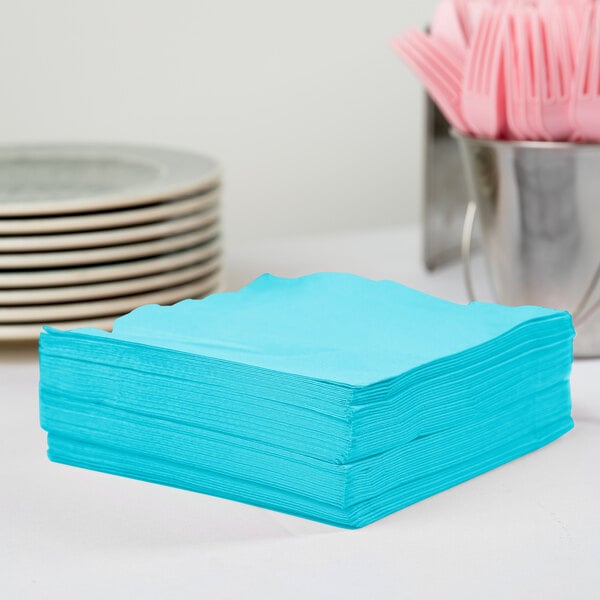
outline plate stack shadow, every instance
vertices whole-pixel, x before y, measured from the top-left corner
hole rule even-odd
[[[0,148],[0,340],[24,340],[37,338],[43,324],[65,327],[91,326],[109,330],[117,316],[147,303],[170,304],[185,298],[201,298],[217,290],[221,282],[220,201],[220,168],[214,160],[194,153],[130,145],[26,145]]]

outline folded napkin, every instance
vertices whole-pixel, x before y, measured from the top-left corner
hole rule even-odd
[[[47,328],[40,338],[40,411],[42,427],[48,431],[49,458],[55,461],[225,497],[345,527],[359,527],[545,445],[571,429],[569,380],[574,332],[569,313],[538,307],[507,307],[484,303],[454,304],[389,281],[373,281],[348,274],[318,273],[293,280],[264,275],[239,292],[216,294],[202,300],[187,300],[172,306],[145,305],[117,320],[112,333],[87,328],[65,331]]]

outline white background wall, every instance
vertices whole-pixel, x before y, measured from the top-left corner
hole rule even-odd
[[[421,139],[422,93],[419,85],[390,49],[389,40],[408,26],[425,24],[432,12],[434,1],[378,0],[250,0],[38,0],[0,1],[0,141],[124,141],[163,144],[204,151],[223,160],[226,179],[225,214],[228,237],[233,238],[382,226],[417,220],[421,185]]]

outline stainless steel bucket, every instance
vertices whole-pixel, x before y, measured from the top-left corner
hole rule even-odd
[[[499,302],[510,305],[533,304],[568,310],[572,313],[577,333],[574,349],[576,357],[600,357],[600,145],[544,142],[519,142],[482,140],[455,134],[459,141],[471,197],[463,230],[463,256],[465,280],[469,294],[473,299],[470,264],[470,238],[476,213],[480,222],[483,246],[492,287]]]
[[[429,96],[425,94],[425,132],[424,147],[425,153],[422,212],[423,242],[423,257],[426,268],[432,270],[460,259],[461,251],[460,241],[463,222],[468,200],[467,188],[461,161],[461,154],[457,141],[451,136],[449,123]]]

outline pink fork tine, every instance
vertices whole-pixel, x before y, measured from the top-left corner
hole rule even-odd
[[[499,137],[505,130],[504,86],[502,65],[503,57],[503,33],[506,20],[504,11],[501,7],[486,10],[482,13],[467,60],[462,102],[464,118],[471,129],[478,137],[494,138]]]
[[[523,5],[516,5],[514,14],[516,27],[517,64],[516,70],[519,83],[518,97],[515,98],[516,106],[520,128],[526,139],[530,140],[535,139],[535,132],[532,128],[528,118],[527,107],[527,88],[530,76],[529,69],[530,62],[526,14]]]
[[[480,23],[482,17],[484,13],[490,6],[492,2],[485,2],[481,0],[465,0],[464,8],[466,29],[467,33],[467,41],[471,41],[472,43]]]
[[[464,133],[467,129],[460,108],[460,98],[462,82],[464,71],[464,56],[459,52],[454,56],[455,48],[441,40],[435,40],[420,31],[416,31],[411,38],[413,46],[429,64],[440,76],[448,92],[446,104],[446,110],[451,111],[453,118],[451,122],[455,128]]]
[[[484,89],[486,93],[490,94],[496,91],[494,87],[498,74],[498,63],[502,54],[500,40],[505,23],[504,12],[502,9],[494,9],[492,12],[493,17],[492,26],[490,33],[490,38],[487,45],[487,53],[482,65],[493,68],[485,68],[483,73],[484,79]]]
[[[583,27],[583,19],[586,14],[583,3],[579,2],[577,7],[569,3],[561,3],[560,8],[564,16],[564,24],[561,23],[567,33],[570,62],[570,66],[571,72],[573,72],[577,56],[576,53]]]
[[[440,0],[432,18],[430,28],[431,36],[435,39],[443,40],[460,51],[466,50],[467,44],[466,36],[463,23],[461,19],[459,1],[461,0]]]
[[[527,61],[529,86],[526,88],[528,92],[527,109],[527,116],[531,127],[535,135],[535,139],[541,140],[550,139],[543,125],[542,109],[544,89],[549,87],[548,83],[550,75],[546,58],[543,37],[544,33],[541,28],[539,10],[532,8],[525,13],[529,39],[529,60]]]
[[[479,22],[484,12],[496,6],[509,3],[505,0],[461,0],[459,8],[466,34],[467,43],[469,43],[474,36],[479,24]],[[510,0],[513,1],[523,1],[521,0]]]
[[[476,96],[478,89],[480,73],[482,68],[482,62],[484,55],[484,50],[491,21],[491,17],[489,11],[485,11],[481,16],[474,34],[465,70],[462,99],[463,115],[470,129],[476,136],[481,137],[484,135],[484,129],[481,128],[478,116],[476,113],[478,109]]]
[[[407,66],[412,70],[447,119],[449,123],[456,127],[460,126],[461,121],[457,114],[452,110],[452,103],[453,93],[439,73],[434,72],[431,67],[426,61],[405,38],[394,40],[393,46]]]
[[[594,7],[594,15],[591,42],[589,49],[589,52],[591,56],[591,66],[588,79],[587,87],[587,91],[590,96],[594,98],[598,96],[598,83],[600,79],[600,13],[596,5]]]
[[[485,46],[488,38],[489,29],[491,24],[491,12],[486,10],[482,15],[478,23],[478,27],[475,32],[470,52],[467,61],[465,77],[465,83],[467,90],[474,91],[477,87],[484,55]]]
[[[435,40],[428,36],[419,29],[409,36],[416,49],[429,58],[436,69],[447,74],[449,82],[455,90],[459,90],[461,85],[464,71],[464,55],[459,52],[455,52],[455,48],[441,40]]]
[[[579,47],[576,65],[574,96],[571,113],[576,137],[596,141],[600,140],[600,105],[598,88],[600,67],[600,13],[594,4],[589,7],[584,20],[584,28]]]
[[[457,73],[450,73],[450,75],[438,66],[437,61],[439,57],[431,54],[429,45],[419,43],[424,39],[428,39],[422,31],[414,29],[393,41],[393,46],[400,56],[417,76],[453,127],[465,133],[467,129],[461,114],[459,98],[460,90],[460,84],[456,82]]]
[[[516,15],[512,12],[507,15],[507,26],[504,34],[505,56],[504,66],[505,72],[506,106],[506,111],[508,135],[509,139],[524,140],[527,138],[528,127],[523,123],[521,98],[523,97],[523,88],[521,80],[521,73],[518,67],[520,49],[518,44]]]
[[[542,87],[541,100],[541,108],[542,126],[547,140],[563,140],[568,139],[572,131],[569,109],[571,98],[572,66],[570,52],[570,41],[566,23],[566,7],[556,5],[546,10],[541,11],[538,25],[540,32],[538,53],[540,54],[543,67],[541,82]]]
[[[429,94],[446,118],[448,122],[454,126],[460,121],[456,113],[453,112],[452,105],[453,92],[447,85],[438,75],[431,71],[431,67],[423,57],[412,47],[401,42],[396,45],[396,49],[405,62],[417,76]]]
[[[523,69],[525,88],[525,116],[528,126],[530,140],[542,140],[546,138],[542,122],[541,108],[542,80],[547,78],[545,61],[541,55],[541,45],[539,25],[539,16],[536,8],[527,6],[522,8],[525,40],[523,44],[524,52],[520,68]]]

